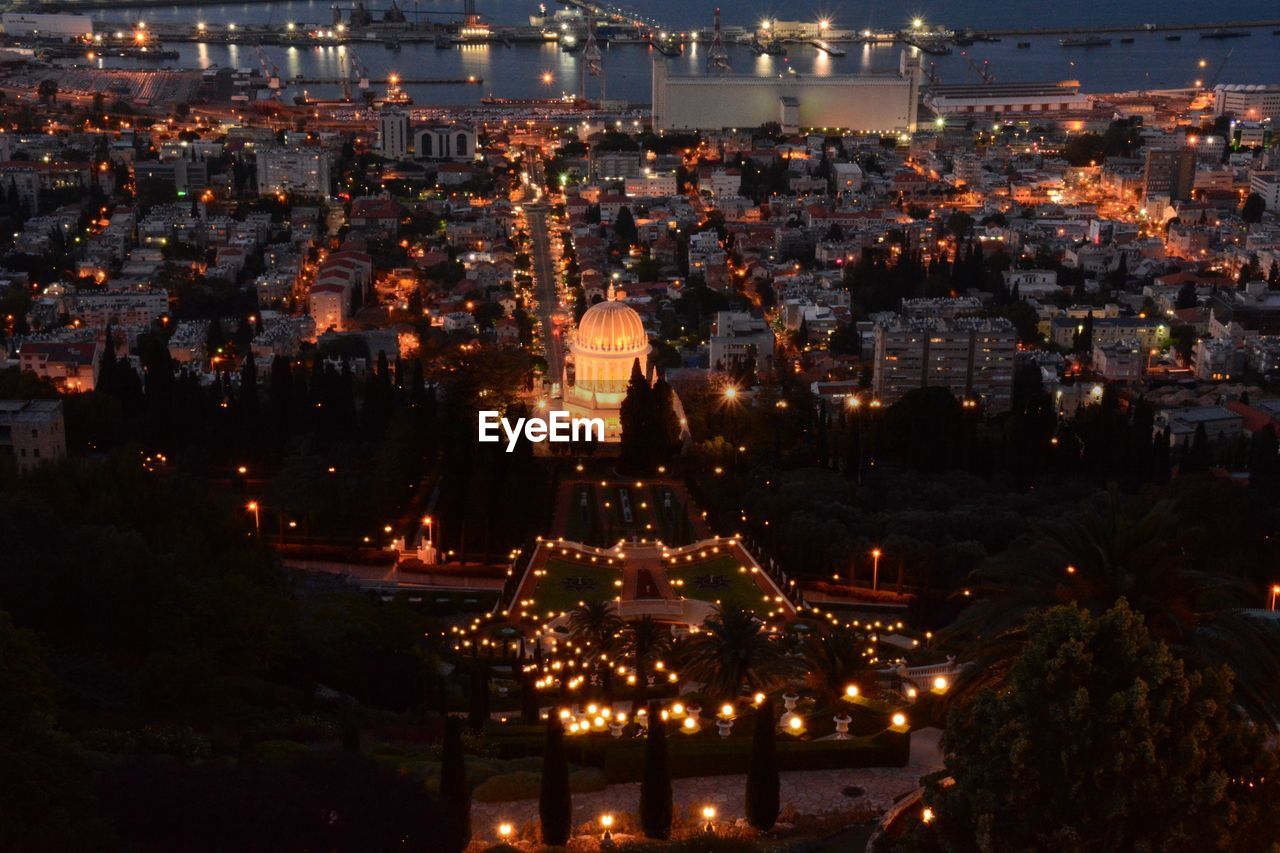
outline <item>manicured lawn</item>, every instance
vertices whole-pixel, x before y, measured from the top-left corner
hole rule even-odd
[[[666,573],[676,593],[687,598],[735,604],[763,615],[771,608],[762,600],[763,596],[750,573],[739,572],[739,563],[731,556],[721,556],[710,559],[677,565],[666,564]]]
[[[557,558],[548,559],[545,566],[546,574],[541,578],[533,593],[535,611],[544,614],[549,611],[564,611],[576,608],[579,601],[591,602],[611,599],[620,594],[620,589],[614,582],[622,579],[621,567],[606,565],[602,557],[597,563],[591,563],[585,556],[582,560]]]

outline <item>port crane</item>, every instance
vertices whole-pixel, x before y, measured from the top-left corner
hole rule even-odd
[[[362,98],[369,90],[369,75],[366,67],[352,47],[348,44],[339,47],[341,91],[343,100],[352,101],[351,79],[354,71],[358,87],[361,92]]]
[[[723,41],[721,26],[721,9],[717,6],[714,11],[714,22],[712,43],[708,51],[707,66],[708,71],[720,73],[726,73],[731,71],[728,54]]]
[[[583,49],[583,63],[580,70],[580,79],[579,96],[584,101],[586,97],[586,77],[590,76],[599,79],[599,98],[602,102],[605,98],[605,76],[602,55],[596,39],[595,17],[588,17],[586,43]]]
[[[262,76],[266,83],[268,89],[271,90],[273,99],[279,100],[281,87],[281,79],[278,67],[270,63],[262,46],[258,44],[257,51]]]
[[[1206,81],[1205,90],[1212,90],[1217,83],[1225,67],[1232,57],[1235,48],[1232,47],[1217,66],[1212,76]]]
[[[983,60],[980,65],[974,59],[970,58],[968,62],[968,69],[976,74],[983,84],[989,84],[995,82],[995,77],[992,71],[988,60]]]

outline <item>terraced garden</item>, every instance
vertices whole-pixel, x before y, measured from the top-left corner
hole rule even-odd
[[[612,599],[620,593],[620,583],[624,574],[620,566],[606,564],[603,559],[593,564],[585,557],[581,560],[555,557],[548,559],[544,567],[545,573],[538,581],[533,593],[535,611],[541,613],[570,610],[578,606],[579,601],[589,602]]]
[[[731,556],[726,555],[675,565],[667,563],[665,567],[666,574],[676,593],[687,598],[738,605],[764,616],[774,605],[763,600],[764,596],[750,572],[741,572],[739,562]]]
[[[613,483],[603,486],[598,483],[582,482],[570,484],[569,505],[563,533],[566,539],[596,545],[611,545],[621,539],[659,539],[669,545],[687,544],[693,539],[687,505],[671,487],[660,483],[637,487],[633,484]]]

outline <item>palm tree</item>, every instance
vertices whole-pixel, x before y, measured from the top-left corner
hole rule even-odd
[[[670,630],[650,617],[646,616],[626,624],[622,636],[621,653],[624,659],[629,660],[634,668],[637,684],[637,694],[642,700],[646,692],[648,676],[658,662],[664,659],[672,647]]]
[[[705,622],[701,631],[690,636],[682,645],[681,657],[683,673],[688,679],[702,683],[711,696],[736,699],[742,689],[754,690],[772,684],[777,678],[781,652],[754,614],[735,604],[723,604],[717,606]]]
[[[611,654],[618,644],[618,636],[623,626],[612,601],[599,601],[582,604],[568,615],[568,628],[571,639],[583,649],[582,655],[585,660],[592,661]]]
[[[1010,550],[974,573],[970,593],[976,600],[949,628],[945,637],[966,643],[968,657],[975,662],[957,684],[959,696],[1002,682],[1010,663],[1023,646],[1025,618],[1036,609],[1073,602],[1098,615],[1123,598],[1144,617],[1149,631],[1193,667],[1229,665],[1236,675],[1236,701],[1255,721],[1273,728],[1280,724],[1280,625],[1249,612],[1256,604],[1247,587],[1229,575],[1231,568],[1199,563],[1176,541],[1186,508],[1168,499],[1151,504],[1138,499],[1127,502],[1115,490],[1086,505],[1083,511],[1041,524],[1032,540]]]
[[[856,684],[864,692],[868,689],[867,676],[870,669],[873,645],[867,634],[849,627],[818,625],[805,639],[800,649],[804,681],[807,688],[823,700],[833,700],[843,696],[848,684]]]
[[[619,635],[623,625],[611,601],[597,601],[583,604],[569,613],[568,624],[570,638],[581,650],[579,654],[583,664],[595,669],[606,692],[611,693],[613,672],[610,660],[619,644]]]

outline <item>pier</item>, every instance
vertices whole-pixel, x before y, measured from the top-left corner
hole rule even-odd
[[[392,84],[401,86],[408,85],[479,85],[484,83],[483,77],[473,76],[462,78],[408,78],[397,76],[393,78],[370,79],[368,82],[373,85],[387,85]],[[292,86],[303,85],[341,85],[344,81],[340,78],[288,78],[282,82]]]

